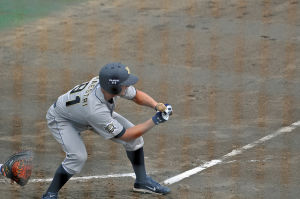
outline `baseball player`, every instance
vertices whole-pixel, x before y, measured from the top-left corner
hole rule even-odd
[[[159,103],[147,94],[139,90],[135,89],[133,85],[138,81],[138,77],[131,74],[129,68],[120,63],[109,63],[100,69],[99,76],[95,77],[89,81],[76,86],[71,90],[60,96],[54,104],[49,109],[46,116],[47,122],[53,136],[61,145],[66,155],[65,159],[58,168],[50,185],[46,192],[42,197],[42,199],[58,198],[58,192],[67,181],[75,174],[79,173],[83,167],[87,158],[87,154],[85,145],[80,135],[82,131],[92,128],[97,133],[105,138],[114,141],[123,145],[134,170],[136,177],[133,189],[136,192],[162,194],[166,194],[170,192],[169,188],[161,185],[148,176],[145,169],[143,147],[144,143],[142,135],[147,132],[156,125],[167,121],[172,113],[172,109],[171,105]],[[143,123],[135,125],[119,114],[114,111],[115,104],[119,96],[120,97],[131,100],[140,105],[151,107],[157,111],[155,115]]]

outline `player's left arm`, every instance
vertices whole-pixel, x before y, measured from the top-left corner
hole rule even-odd
[[[136,94],[134,98],[132,100],[137,104],[150,107],[154,109],[155,109],[155,108],[158,103],[156,100],[154,100],[151,96],[144,92],[140,90],[136,89]]]

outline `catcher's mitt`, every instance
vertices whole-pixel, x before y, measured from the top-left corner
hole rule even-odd
[[[22,186],[26,185],[31,175],[32,169],[32,162],[33,156],[31,151],[27,150],[28,151],[22,151],[15,154],[8,158],[8,159],[2,166],[2,167],[1,171],[4,176],[16,182],[17,183],[21,186]]]

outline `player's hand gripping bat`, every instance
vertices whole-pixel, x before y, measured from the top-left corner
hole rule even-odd
[[[162,117],[166,120],[168,120],[170,115],[172,115],[173,110],[171,105],[168,104],[158,103],[155,107],[156,110],[160,112],[162,112]]]

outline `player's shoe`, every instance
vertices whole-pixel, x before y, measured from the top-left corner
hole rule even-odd
[[[152,179],[151,177],[147,176],[147,178],[146,182],[138,183],[140,182],[135,182],[134,186],[133,191],[137,192],[146,193],[156,194],[163,195],[168,194],[170,191],[171,190],[167,187],[161,185],[157,182]]]
[[[42,196],[42,199],[58,199],[58,193],[57,193],[48,192]]]

